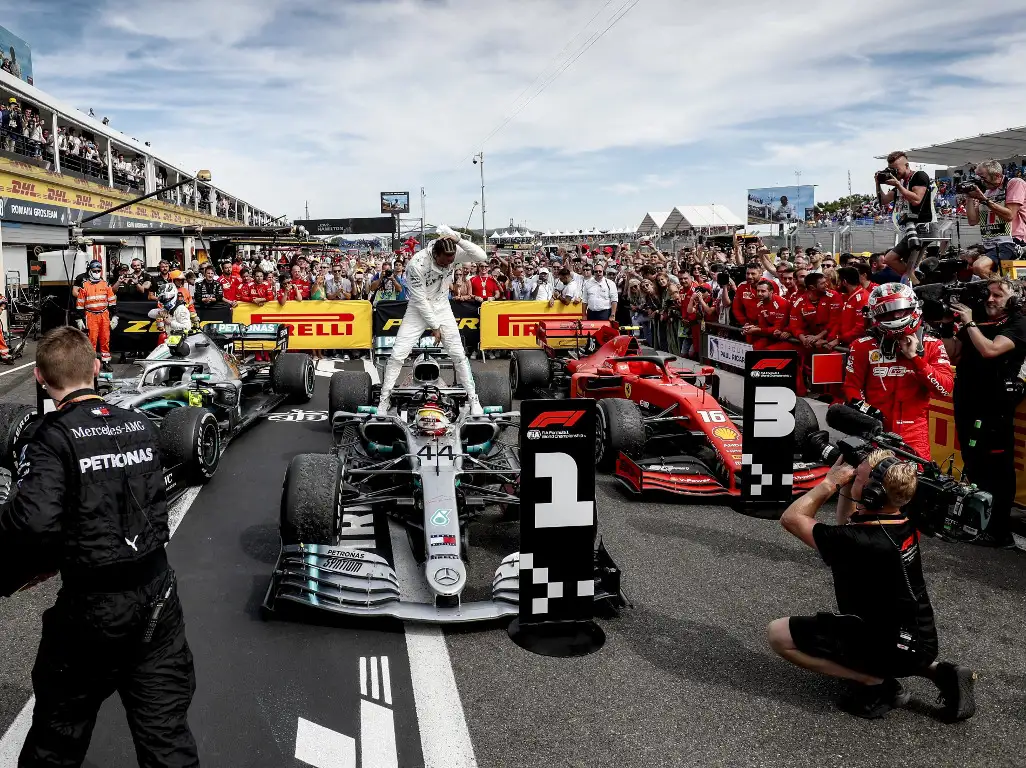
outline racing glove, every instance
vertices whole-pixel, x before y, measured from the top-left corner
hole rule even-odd
[[[457,232],[456,232],[446,225],[442,225],[437,227],[436,231],[439,237],[450,239],[457,242],[461,239],[461,235]]]
[[[117,328],[119,321],[119,317],[115,315],[110,320],[110,327],[112,330]]]
[[[80,331],[85,331],[86,327],[85,321],[81,318],[76,318],[75,322],[76,326]]]

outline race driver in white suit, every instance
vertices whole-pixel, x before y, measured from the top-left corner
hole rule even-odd
[[[388,363],[385,369],[378,412],[385,413],[391,408],[390,394],[398,378],[403,364],[425,331],[430,331],[437,342],[441,342],[454,366],[459,384],[467,391],[471,413],[477,415],[483,413],[449,299],[455,263],[482,262],[488,260],[485,251],[444,224],[437,229],[439,237],[412,257],[406,266],[406,281],[408,305]]]

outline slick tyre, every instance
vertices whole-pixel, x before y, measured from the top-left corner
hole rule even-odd
[[[301,454],[294,457],[290,463],[285,476],[281,500],[280,517],[280,534],[283,545],[302,544],[332,545],[336,543],[338,522],[339,461],[335,456],[320,454]]]
[[[620,451],[632,457],[640,456],[645,446],[645,429],[641,409],[631,401],[617,398],[601,399],[597,402],[595,455],[597,468],[602,471],[609,471],[614,467]]]
[[[794,450],[796,455],[800,457],[804,445],[809,435],[820,430],[818,418],[806,399],[802,397],[797,397],[794,415],[795,422],[794,437]]]
[[[163,419],[160,426],[160,444],[162,460],[165,468],[181,465],[184,482],[189,485],[203,484],[213,477],[219,463],[221,448],[221,436],[216,418],[212,412],[204,408],[190,407],[180,407],[169,412]]]
[[[305,353],[288,352],[278,355],[271,370],[271,380],[274,391],[279,394],[286,395],[289,402],[298,404],[308,402],[313,397],[315,382],[315,370],[312,358]]]
[[[509,384],[514,397],[521,399],[532,396],[534,390],[547,389],[550,383],[550,371],[548,357],[545,352],[539,349],[515,350],[510,358],[509,373]]]
[[[513,397],[510,386],[509,380],[499,372],[488,371],[477,373],[474,378],[478,399],[482,407],[497,406],[501,407],[503,413],[509,413],[513,411],[512,402]]]
[[[356,413],[359,406],[372,405],[372,379],[367,371],[337,371],[331,377],[329,387],[329,421],[338,411]]]
[[[29,420],[37,412],[33,406],[9,403],[0,403],[0,452],[0,466],[14,471],[18,459],[16,451],[17,443]]]

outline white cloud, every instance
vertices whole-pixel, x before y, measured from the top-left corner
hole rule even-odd
[[[803,182],[817,183],[819,200],[845,193],[849,167],[859,189],[866,189],[876,153],[1014,125],[1023,76],[1008,63],[1020,42],[1014,35],[967,40],[965,30],[1020,10],[1020,0],[994,0],[986,5],[906,0],[898,21],[892,0],[687,3],[676,0],[643,0],[485,145],[488,212],[494,224],[526,220],[539,229],[637,223],[646,210],[715,200],[742,213],[745,187],[793,182],[793,169],[801,168]],[[605,27],[623,1],[561,0],[319,3],[312,0],[254,0],[127,4],[111,0],[90,13],[76,45],[51,52],[42,40],[35,41],[37,82],[55,95],[112,115],[113,124],[190,167],[211,167],[219,185],[273,211],[297,215],[306,199],[317,216],[374,215],[379,190],[427,188],[430,220],[462,223],[480,193],[478,171],[468,160],[483,138],[532,93],[531,82],[600,8],[598,17],[568,48],[568,53]],[[966,69],[993,87],[951,84],[924,90],[925,75],[954,74],[941,65],[894,68],[898,53],[960,49],[971,42],[986,48]],[[869,101],[892,107],[836,123],[833,114]],[[792,125],[803,115],[808,125],[798,138]],[[702,141],[701,156],[687,148]]]

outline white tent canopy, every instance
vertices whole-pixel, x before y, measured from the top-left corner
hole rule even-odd
[[[980,162],[987,159],[997,159],[1001,160],[1019,156],[1026,156],[1026,127],[1019,127],[968,138],[964,138],[938,144],[906,150],[905,154],[910,162],[914,162],[953,167]]]

